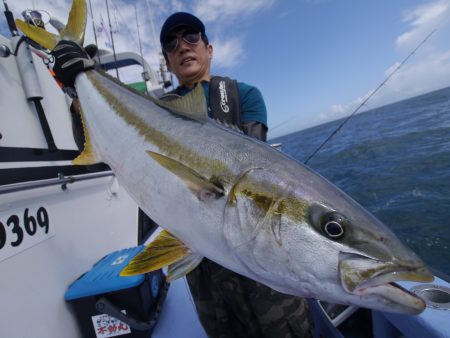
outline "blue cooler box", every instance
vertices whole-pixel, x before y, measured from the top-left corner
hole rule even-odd
[[[169,286],[161,270],[142,275],[123,277],[119,274],[132,258],[144,249],[143,245],[136,247],[117,251],[106,256],[94,265],[92,269],[80,277],[70,285],[65,295],[65,300],[73,305],[82,334],[86,338],[91,337],[97,338],[121,336],[128,337],[149,337],[156,323]]]

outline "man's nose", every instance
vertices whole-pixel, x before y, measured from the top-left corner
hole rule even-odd
[[[180,37],[179,42],[178,48],[180,52],[188,50],[190,50],[191,46],[191,45],[182,39]]]

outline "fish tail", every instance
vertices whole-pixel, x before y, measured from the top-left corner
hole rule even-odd
[[[95,164],[101,162],[101,161],[95,150],[95,149],[91,142],[91,137],[89,133],[81,106],[79,106],[79,113],[81,120],[83,128],[84,139],[85,141],[83,150],[79,156],[75,158],[72,162],[73,165],[88,165]]]

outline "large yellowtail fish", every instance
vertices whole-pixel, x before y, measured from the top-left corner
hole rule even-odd
[[[335,303],[350,304],[386,311],[415,314],[424,310],[425,305],[422,300],[393,283],[400,280],[429,282],[434,278],[419,258],[402,244],[390,230],[347,195],[316,173],[268,145],[217,124],[208,118],[204,96],[200,86],[183,98],[167,103],[139,95],[104,74],[91,70],[77,76],[75,86],[82,106],[86,140],[85,150],[73,163],[86,164],[102,161],[109,165],[121,183],[144,211],[165,229],[155,241],[123,271],[123,275],[139,274],[169,265],[168,279],[177,278],[189,272],[205,257],[283,293],[319,299]],[[51,50],[60,39],[70,39],[82,45],[86,20],[86,5],[84,0],[74,0],[67,25],[60,37],[21,22],[16,23],[27,36]]]

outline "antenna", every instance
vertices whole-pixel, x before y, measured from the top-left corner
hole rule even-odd
[[[147,7],[149,15],[152,35],[153,44],[154,48],[158,50],[158,54],[160,67],[161,82],[162,82],[165,88],[169,87],[172,83],[172,81],[168,73],[169,73],[167,69],[166,61],[162,54],[159,43],[159,40],[157,39],[155,27],[152,13],[150,5],[148,0],[146,0]]]

